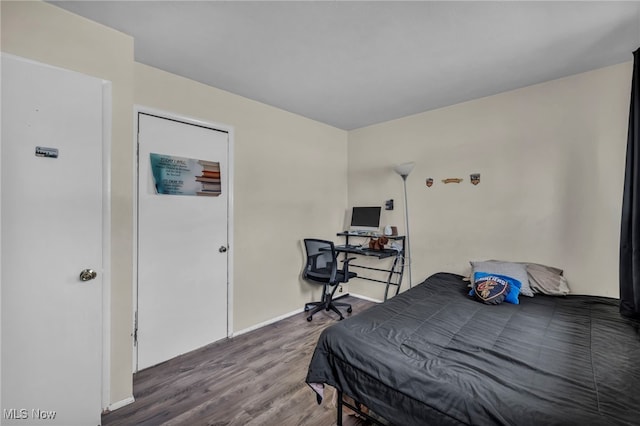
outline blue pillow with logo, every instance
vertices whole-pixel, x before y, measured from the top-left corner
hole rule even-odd
[[[519,304],[518,298],[521,286],[520,281],[508,276],[495,274],[491,274],[484,272],[474,272],[474,283],[468,295],[475,297],[486,304],[499,304],[503,302],[514,304]]]

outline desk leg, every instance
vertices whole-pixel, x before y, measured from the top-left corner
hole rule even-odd
[[[396,296],[399,292],[399,290],[402,284],[403,276],[404,276],[405,260],[404,251],[402,251],[399,255],[399,259],[400,265],[399,270],[400,268],[399,274],[398,285],[396,291]]]
[[[345,245],[348,246],[349,244],[349,235],[346,235],[345,238]],[[348,257],[348,253],[344,252],[346,253],[343,253],[343,261],[346,262],[346,261]],[[345,275],[348,276],[348,263],[345,263],[346,266],[345,267],[347,268],[345,272]]]
[[[384,301],[387,301],[389,288],[392,284],[396,286],[396,290],[395,294],[396,296],[399,292],[402,282],[405,263],[404,258],[404,253],[399,251],[394,260],[388,276],[385,291]],[[394,275],[398,275],[397,283],[393,283],[393,279]]]

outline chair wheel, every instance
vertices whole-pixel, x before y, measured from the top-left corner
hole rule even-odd
[[[305,305],[304,311],[307,312],[311,309],[310,308],[306,306]]]
[[[350,306],[347,310],[348,313],[352,313],[352,309]]]
[[[312,320],[312,316],[310,316],[306,318],[308,322],[311,322]]]

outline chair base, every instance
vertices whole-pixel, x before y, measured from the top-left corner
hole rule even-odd
[[[352,309],[351,305],[347,303],[337,302],[330,300],[329,301],[319,302],[313,302],[305,304],[305,312],[311,311],[307,317],[307,321],[312,321],[313,315],[322,310],[329,311],[333,311],[339,315],[339,320],[345,319],[343,315],[337,307],[347,307],[347,313],[351,313]]]

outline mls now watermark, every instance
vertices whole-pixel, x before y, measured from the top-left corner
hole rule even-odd
[[[56,415],[56,411],[49,410],[35,409],[21,409],[13,408],[11,409],[3,409],[3,418],[7,420],[51,420],[55,419]]]

